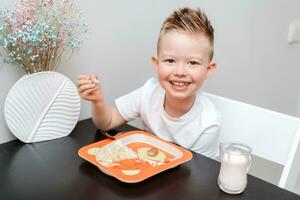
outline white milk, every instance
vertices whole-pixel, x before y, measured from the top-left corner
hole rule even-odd
[[[221,165],[219,177],[219,184],[221,189],[226,192],[231,193],[238,193],[242,192],[245,188],[247,184],[247,179],[248,163],[248,157],[242,154],[236,154],[225,152],[221,157],[220,161]]]

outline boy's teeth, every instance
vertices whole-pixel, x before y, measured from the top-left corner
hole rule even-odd
[[[187,86],[188,84],[189,83],[181,82],[176,82],[172,81],[172,84],[176,86]]]
[[[179,86],[183,86],[185,84],[182,83],[174,82],[174,85]]]

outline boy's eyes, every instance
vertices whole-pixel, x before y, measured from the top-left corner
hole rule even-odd
[[[202,64],[196,61],[188,61],[187,64],[190,65],[194,66],[196,65],[200,65]],[[176,62],[174,59],[167,59],[163,60],[164,62],[172,64]]]
[[[200,65],[200,63],[195,61],[188,61],[188,64],[193,65]]]
[[[173,59],[165,59],[164,62],[171,63],[175,63],[175,60]]]

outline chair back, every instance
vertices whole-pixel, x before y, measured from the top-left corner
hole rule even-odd
[[[220,142],[237,142],[246,144],[252,148],[252,154],[262,158],[279,164],[283,166],[283,169],[278,186],[291,190],[293,190],[297,181],[300,169],[300,149],[299,145],[300,135],[300,119],[295,117],[280,113],[234,100],[211,94],[205,93],[217,107],[221,114],[222,120],[221,129]]]

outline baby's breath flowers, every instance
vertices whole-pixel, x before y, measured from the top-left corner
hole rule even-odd
[[[82,11],[76,8],[73,0],[22,0],[12,9],[0,9],[0,47],[2,47],[0,54],[4,62],[16,62],[22,67],[27,74],[43,71],[55,71],[63,55],[67,52],[71,53],[79,47],[87,33],[87,25],[85,19],[83,18]]]

